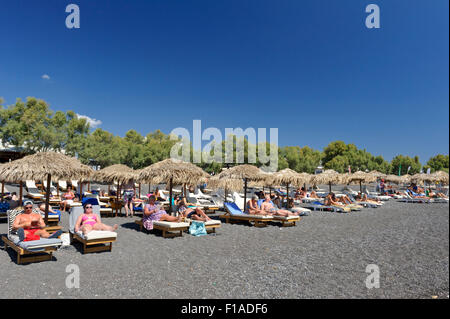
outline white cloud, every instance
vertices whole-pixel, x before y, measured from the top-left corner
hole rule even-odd
[[[87,123],[89,123],[89,124],[91,128],[95,128],[101,125],[103,121],[91,118],[88,116],[84,115],[76,114],[78,118],[86,119]]]
[[[45,80],[50,80],[50,76],[46,74],[44,74],[44,76],[43,74],[41,78]]]

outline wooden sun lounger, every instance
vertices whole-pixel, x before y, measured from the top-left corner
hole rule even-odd
[[[43,251],[34,252],[26,250],[16,245],[10,240],[6,236],[2,236],[3,241],[5,250],[9,247],[16,251],[17,255],[17,264],[29,263],[45,261],[49,261],[53,259],[53,252],[57,250],[57,248],[53,246],[51,247],[45,247]]]
[[[268,216],[262,217],[261,215],[239,214],[232,214],[229,210],[227,206],[228,205],[224,205],[226,210],[225,214],[219,216],[219,218],[224,219],[226,223],[232,223],[238,221],[246,221],[256,227],[266,227],[268,223],[268,222],[273,221],[274,218],[272,216]]]
[[[84,238],[78,234],[74,230],[75,222],[79,215],[83,213],[83,207],[75,207],[71,209],[70,224],[70,233],[71,243],[75,240],[79,242],[83,245],[82,251],[84,255],[86,253],[108,251],[111,252],[112,250],[112,243],[116,241],[117,237],[105,237],[92,239],[88,239]],[[100,209],[99,205],[93,205],[94,213],[99,216],[100,214]]]
[[[189,225],[187,224],[180,227],[166,227],[159,225],[156,223],[153,224],[153,229],[156,229],[162,231],[162,236],[165,238],[176,237],[178,233],[178,236],[182,237],[183,233],[183,231],[187,231],[189,229]],[[142,219],[138,220],[134,222],[140,227],[140,231],[143,231],[144,228]]]

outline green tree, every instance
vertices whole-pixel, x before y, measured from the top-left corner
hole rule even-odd
[[[390,173],[397,175],[399,174],[399,168],[400,170],[400,175],[404,175],[408,173],[408,168],[411,167],[410,171],[409,169],[409,174],[415,174],[420,172],[422,166],[417,155],[413,158],[409,157],[410,156],[396,155],[391,162],[391,171]]]
[[[424,168],[425,172],[428,168],[431,168],[431,173],[438,171],[444,171],[449,172],[449,155],[447,155],[439,154],[435,156],[430,158]]]

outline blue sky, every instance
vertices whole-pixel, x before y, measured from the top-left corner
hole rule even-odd
[[[318,150],[335,140],[343,140],[389,160],[397,154],[418,155],[424,164],[430,156],[440,153],[448,154],[449,142],[449,2],[445,0],[424,1],[400,0],[378,1],[341,0],[302,1],[294,0],[194,0],[190,1],[172,0],[72,0],[0,1],[0,94],[9,106],[18,97],[34,96],[46,100],[53,110],[71,110],[101,121],[101,128],[121,136],[131,128],[143,134],[159,129],[166,133],[177,127],[192,129],[192,119],[202,119],[203,128],[216,126],[223,132],[226,127],[279,128],[279,145],[309,145]],[[79,5],[81,13],[81,29],[70,30],[65,27],[65,6],[71,3]],[[381,29],[365,28],[365,8],[370,2],[379,5],[381,12]]]

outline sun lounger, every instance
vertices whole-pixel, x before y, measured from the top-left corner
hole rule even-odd
[[[351,209],[346,207],[336,206],[328,206],[318,201],[314,202],[313,202],[302,204],[302,207],[310,209],[314,211],[324,211],[342,213],[347,213],[351,211]]]
[[[112,251],[112,243],[116,241],[117,237],[117,233],[109,231],[92,231],[85,235],[80,231],[75,233],[75,225],[78,217],[84,213],[83,207],[72,207],[70,210],[69,229],[71,238],[71,242],[76,241],[80,242],[83,246],[83,254],[93,252],[108,251]],[[93,210],[96,215],[100,217],[100,205],[93,205]],[[91,198],[86,201],[92,200]]]
[[[229,223],[233,221],[246,221],[252,224],[256,227],[266,227],[268,222],[273,221],[274,217],[267,215],[254,215],[243,213],[241,209],[234,203],[228,203],[227,201],[224,205],[226,212],[224,215],[218,216],[222,219],[225,219],[226,223]]]
[[[65,191],[67,190],[67,182],[65,181],[58,181],[58,185],[60,189],[60,190]]]
[[[45,195],[41,194],[34,181],[30,180],[27,180],[26,182],[26,186],[28,194],[27,195],[28,197],[33,199],[34,200],[43,200]]]
[[[113,214],[113,209],[107,204],[101,201],[100,200],[99,196],[95,194],[86,194],[84,198],[91,198],[96,200],[97,201],[93,201],[94,205],[99,205],[100,207],[100,214],[103,215],[112,216]]]
[[[47,239],[43,238],[39,240],[26,242],[20,241],[18,236],[12,228],[12,226],[16,218],[19,214],[23,213],[23,209],[8,210],[8,234],[2,237],[5,247],[5,251],[8,247],[17,252],[17,264],[18,264],[52,260],[52,255],[63,242],[57,238],[51,239]],[[37,210],[33,209],[33,213],[41,213]]]
[[[404,193],[406,197],[406,198],[401,199],[397,200],[400,202],[413,203],[432,203],[433,201],[433,199],[427,198],[413,198],[408,191],[405,191]]]
[[[173,237],[177,235],[177,232],[180,237],[183,235],[183,231],[187,231],[189,228],[190,224],[186,222],[180,222],[158,221],[153,221],[153,229],[156,229],[162,231],[162,235],[164,238]],[[135,222],[140,228],[140,232],[144,229],[143,225],[143,221],[141,218],[140,220],[136,220]]]

